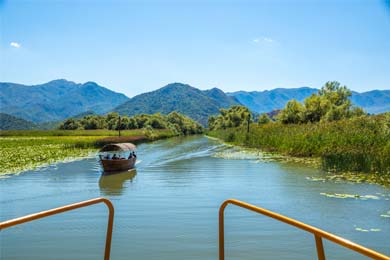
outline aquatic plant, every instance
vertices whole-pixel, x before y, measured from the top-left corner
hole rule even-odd
[[[249,133],[247,133],[245,127],[221,129],[208,132],[208,135],[219,138],[225,141],[233,144],[256,148],[270,152],[276,152],[283,155],[298,157],[317,157],[321,159],[321,164],[323,169],[330,172],[370,173],[382,176],[385,182],[390,183],[390,113],[386,113],[380,115],[364,116],[329,122],[322,122],[303,124],[293,124],[271,123],[261,125],[255,124],[251,124]]]
[[[151,139],[144,135],[142,130],[131,130],[123,131],[122,136],[118,139],[116,131],[100,130],[52,130],[50,131],[2,131],[0,139],[0,175],[20,172],[67,159],[69,160],[87,156],[91,153],[96,152],[98,148],[107,143],[112,142],[147,141]],[[153,139],[165,138],[176,135],[172,130],[159,130],[155,129]]]

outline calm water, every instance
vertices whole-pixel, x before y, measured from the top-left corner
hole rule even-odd
[[[374,185],[311,181],[306,177],[320,177],[321,172],[301,165],[273,162],[265,162],[255,153],[238,150],[204,137],[165,140],[139,146],[137,171],[111,176],[102,176],[96,158],[88,158],[78,161],[63,163],[5,178],[0,179],[0,219],[4,220],[78,201],[104,196],[112,200],[116,210],[111,259],[218,259],[218,207],[226,198],[235,198],[270,209],[326,230],[386,254],[390,254],[390,218],[379,216],[390,214],[390,190]],[[107,210],[102,204],[10,228],[0,232],[1,259],[101,259],[104,249]],[[316,253],[312,236],[288,226],[232,206],[226,210],[226,259],[315,259]],[[329,259],[366,259],[346,250],[325,241],[326,253]],[[343,193],[375,196],[367,199],[344,199],[327,197],[320,193]]]

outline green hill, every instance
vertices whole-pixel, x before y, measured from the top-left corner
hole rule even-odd
[[[223,91],[215,88],[210,90],[202,91],[189,85],[180,83],[173,83],[154,91],[142,94],[141,94],[130,99],[130,100],[114,109],[114,110],[120,114],[130,116],[138,114],[153,114],[159,112],[163,114],[168,114],[173,111],[176,111],[185,115],[186,115],[204,125],[206,125],[209,116],[211,115],[218,114],[220,108],[226,108],[232,105],[240,103],[235,98],[227,96]]]
[[[0,113],[0,130],[28,130],[35,129],[36,127],[36,125],[32,122],[10,115],[4,113]]]

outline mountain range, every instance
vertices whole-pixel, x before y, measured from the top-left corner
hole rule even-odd
[[[278,88],[271,90],[246,92],[248,91],[240,91],[227,93],[227,95],[234,97],[241,103],[252,111],[259,113],[266,113],[276,109],[282,109],[289,100],[294,99],[301,102],[306,98],[313,94],[318,92],[318,89],[306,87],[299,88],[293,88],[289,89],[283,88]],[[371,91],[359,93],[359,92],[352,91],[351,101],[355,105],[362,107],[366,112],[374,114],[390,111],[390,90],[373,90]]]
[[[20,118],[37,123],[62,120],[87,111],[93,111],[100,114],[108,112],[112,110],[117,106],[130,99],[122,94],[114,92],[93,82],[89,82],[82,84],[78,84],[67,80],[59,79],[43,84],[30,86],[12,83],[0,83],[0,96],[1,112]]]
[[[30,86],[12,83],[0,83],[0,102],[2,115],[1,120],[7,120],[7,129],[12,129],[12,125],[8,124],[17,117],[26,121],[17,121],[17,127],[24,126],[30,128],[34,126],[39,127],[45,122],[60,121],[70,117],[77,117],[88,114],[103,114],[113,111],[129,116],[142,113],[149,114],[158,112],[165,114],[175,111],[182,113],[198,121],[207,126],[207,120],[210,115],[218,114],[220,108],[227,108],[233,105],[242,105],[246,106],[255,113],[262,113],[283,108],[288,100],[294,99],[301,101],[312,94],[316,93],[318,89],[306,87],[292,89],[278,88],[272,90],[247,92],[241,91],[226,93],[217,88],[206,90],[200,90],[189,85],[181,83],[175,83],[169,84],[157,90],[145,93],[129,98],[122,94],[112,91],[93,82],[81,84],[61,79],[48,82],[44,84]],[[354,104],[363,107],[368,113],[378,113],[390,111],[390,90],[374,90],[362,93],[354,92],[351,99]]]

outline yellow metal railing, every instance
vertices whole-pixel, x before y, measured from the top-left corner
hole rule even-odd
[[[224,211],[228,204],[232,204],[249,210],[269,217],[280,221],[306,231],[313,234],[315,239],[317,251],[318,259],[321,260],[325,260],[325,255],[323,246],[322,239],[323,238],[327,239],[335,243],[355,251],[361,254],[373,259],[384,260],[390,260],[390,257],[377,252],[357,244],[350,241],[314,227],[290,218],[256,206],[237,200],[233,199],[229,199],[222,203],[220,207],[219,214],[219,260],[225,260],[224,249]]]
[[[80,208],[89,206],[100,203],[104,203],[108,208],[109,212],[107,229],[106,238],[105,251],[104,260],[110,260],[110,254],[112,235],[114,215],[114,208],[110,200],[103,198],[96,198],[89,200],[80,202],[48,210],[32,214],[18,218],[5,221],[0,223],[0,230],[5,229],[10,227],[28,222],[42,218],[57,214],[73,210]]]

